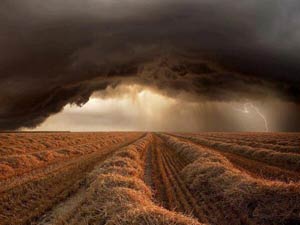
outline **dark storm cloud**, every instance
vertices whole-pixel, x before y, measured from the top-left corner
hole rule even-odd
[[[59,111],[68,103],[84,104],[94,90],[104,89],[108,85],[116,85],[123,82],[132,83],[140,83],[156,87],[169,94],[174,94],[181,89],[203,100],[224,101],[251,99],[263,99],[273,94],[286,101],[300,102],[300,66],[299,62],[300,56],[300,2],[291,0],[283,1],[269,0],[265,1],[251,0],[241,1],[225,0],[175,1],[97,0],[52,0],[48,1],[30,0],[2,0],[0,6],[0,129],[14,129],[24,126],[35,126],[50,115]]]

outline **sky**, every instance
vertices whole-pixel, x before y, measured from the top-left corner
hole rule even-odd
[[[300,75],[300,29],[300,2],[295,0],[246,0],[242,1],[224,0],[150,0],[51,0],[47,1],[31,0],[2,0],[0,7],[0,130],[30,129],[37,130],[142,130],[201,131],[300,131]],[[270,127],[265,128],[265,120]]]
[[[295,120],[299,117],[297,113],[293,114],[289,111],[294,106],[290,103],[284,103],[275,99],[271,102],[266,103],[254,102],[203,102],[195,100],[186,100],[188,93],[183,93],[175,98],[161,93],[157,90],[143,86],[134,84],[135,85],[120,85],[114,88],[110,86],[104,90],[94,92],[87,103],[82,106],[74,104],[67,104],[60,112],[49,117],[35,128],[23,128],[22,131],[126,131],[189,132],[212,131],[256,131],[260,132],[271,131],[289,131],[290,128],[284,127],[290,119]]]

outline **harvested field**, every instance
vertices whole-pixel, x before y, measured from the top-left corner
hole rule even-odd
[[[300,187],[299,134],[217,133],[182,134],[144,133],[70,133],[0,133],[0,225],[32,224],[49,225],[81,224],[130,225],[166,224],[195,225],[205,224],[218,225],[243,225],[247,224],[276,225],[300,224]]]
[[[9,133],[0,135],[0,148],[2,153],[0,157],[0,181],[7,178],[22,174],[37,168],[41,168],[53,163],[67,159],[73,158],[96,152],[101,148],[111,147],[121,143],[137,135],[134,133],[125,133],[121,134],[117,133],[63,133],[61,138],[60,134],[30,133]],[[7,155],[2,155],[7,149],[11,149],[7,153]]]
[[[211,138],[212,135],[210,133],[204,134],[178,135],[198,144],[212,148],[218,150],[222,152],[232,153],[246,158],[251,159],[282,168],[293,171],[300,172],[300,138],[298,133],[290,134],[262,134],[263,138],[257,138],[264,143],[285,143],[286,145],[281,147],[283,150],[279,151],[270,147],[267,148],[255,147],[248,145],[241,144],[235,141],[235,133],[229,134],[219,133],[220,137],[215,138]],[[246,139],[251,140],[251,133],[249,134],[244,134]],[[257,134],[252,136],[254,142],[255,142]],[[290,151],[288,150],[293,147],[297,149],[294,151]],[[290,137],[292,141],[287,141],[288,137]],[[239,134],[239,139],[242,139]],[[233,139],[231,142],[231,138]],[[278,140],[274,140],[277,138]]]

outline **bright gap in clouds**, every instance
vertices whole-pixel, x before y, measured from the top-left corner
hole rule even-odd
[[[139,130],[143,131],[148,130],[159,131],[172,130],[176,127],[180,127],[184,130],[188,128],[196,131],[196,126],[190,126],[189,118],[194,118],[193,111],[186,111],[184,108],[176,112],[171,112],[176,109],[179,103],[177,100],[160,94],[150,89],[144,88],[138,85],[128,85],[126,86],[120,86],[115,89],[109,88],[104,91],[94,93],[88,102],[81,107],[69,104],[64,107],[63,111],[55,115],[50,116],[47,120],[34,130],[39,131],[54,131],[59,130],[82,131],[128,131]],[[181,116],[181,122],[176,119]],[[187,103],[191,107],[194,103]]]
[[[265,124],[261,117],[251,107],[248,114],[236,109],[243,109],[245,103],[241,102],[207,102],[190,101],[181,93],[175,98],[169,97],[160,93],[156,90],[138,85],[121,85],[114,88],[110,87],[103,91],[95,92],[87,103],[81,107],[74,105],[67,104],[60,113],[50,116],[47,120],[38,127],[32,130],[39,131],[58,131],[62,130],[69,131],[165,131],[188,132],[211,131],[266,131]],[[263,104],[259,103],[253,103],[266,118],[270,131],[275,131],[284,129],[285,120],[282,116],[288,113],[284,110],[293,106],[271,101]]]

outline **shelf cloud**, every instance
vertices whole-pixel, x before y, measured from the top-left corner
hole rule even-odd
[[[246,0],[238,2],[231,0],[189,0],[185,1],[173,0],[148,1],[142,0],[71,0],[62,1],[56,0],[47,1],[31,0],[3,0],[0,5],[0,129],[17,129],[23,127],[35,127],[51,115],[61,111],[63,107],[69,103],[84,105],[94,92],[123,84],[137,84],[149,87],[174,98],[181,92],[187,93],[186,101],[221,102],[265,101],[275,99],[293,105],[292,110],[299,109],[300,97],[300,30],[300,2],[295,0],[273,1]],[[297,118],[285,125],[285,130],[299,130],[300,126]]]

